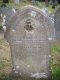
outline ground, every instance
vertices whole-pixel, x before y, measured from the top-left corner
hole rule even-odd
[[[52,53],[52,69],[53,77],[54,79],[52,80],[60,80],[60,42],[58,41],[59,42],[54,42],[54,43],[51,48],[53,49],[51,49]]]
[[[11,70],[12,65],[11,64],[11,58],[10,49],[9,45],[5,39],[0,39],[0,76],[3,74],[9,74]],[[4,38],[2,37],[0,37],[0,38]],[[1,34],[1,36],[2,36],[2,35]]]

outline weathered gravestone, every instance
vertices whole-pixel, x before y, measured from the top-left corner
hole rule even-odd
[[[7,29],[5,33],[5,37],[8,41],[10,45],[11,49],[12,58],[13,70],[15,73],[21,75],[19,76],[24,76],[28,77],[28,76],[30,77],[39,79],[40,78],[51,78],[51,67],[50,63],[51,59],[50,44],[50,40],[53,40],[55,35],[54,31],[54,27],[53,24],[54,24],[50,17],[39,9],[35,7],[31,6],[28,6],[24,8],[16,12],[16,13],[6,25]]]
[[[0,12],[2,20],[2,26],[4,30],[4,33],[6,29],[6,25],[4,24],[7,24],[10,20],[12,16],[16,13],[16,10],[13,8],[5,7],[1,7],[0,10]]]
[[[31,0],[34,5],[36,1],[35,0]]]
[[[5,24],[8,23],[8,22],[14,14],[14,13],[13,9],[15,8],[12,9],[8,7],[2,7],[1,10],[1,14],[6,16],[5,19]]]
[[[14,0],[14,2],[15,4],[19,4],[19,0]]]
[[[55,19],[55,26],[54,24],[55,29],[56,39],[59,40],[60,40],[60,9],[59,7],[57,11],[56,11],[54,19]]]

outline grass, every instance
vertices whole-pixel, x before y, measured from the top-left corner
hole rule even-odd
[[[5,39],[0,39],[0,76],[3,74],[7,74],[5,73],[9,74],[11,69],[11,58],[9,45],[6,41]]]
[[[30,2],[20,2],[19,4],[15,4],[10,0],[11,1],[7,4],[6,5],[11,8],[20,9],[20,8],[25,6],[28,5],[32,5],[32,3]],[[38,0],[34,6],[39,7],[41,9],[42,8],[46,8],[50,11],[50,12],[55,13],[56,11],[60,6],[60,5],[56,6],[56,8],[54,9],[52,9],[52,5],[49,5],[47,8],[46,6],[44,2],[38,2]],[[2,5],[2,1],[0,1],[0,7]]]
[[[54,80],[60,80],[60,43],[56,42],[58,43],[54,43],[52,46],[52,60],[53,58],[52,67],[53,79]]]

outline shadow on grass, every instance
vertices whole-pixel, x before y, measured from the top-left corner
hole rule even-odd
[[[20,76],[16,74],[10,73],[9,75],[5,74],[5,75],[0,76],[0,80],[52,80],[50,79],[42,79],[44,78],[39,79],[28,77],[23,76],[23,77]]]
[[[43,79],[39,79],[28,77],[23,76],[23,77],[16,74],[11,73],[8,75],[9,74],[4,74],[0,76],[0,80],[60,80],[60,69],[56,68],[55,68],[53,72],[53,76],[52,74],[53,78],[54,79],[48,79],[50,78],[46,79],[41,78]]]

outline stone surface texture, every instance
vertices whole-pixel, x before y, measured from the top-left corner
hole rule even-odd
[[[54,22],[55,26],[54,24],[55,29],[56,39],[59,40],[60,40],[60,9],[59,7],[55,14],[54,18],[55,20],[55,24]]]
[[[22,77],[23,75],[35,78],[44,78],[51,77],[51,66],[50,61],[51,63],[51,59],[50,55],[51,57],[50,42],[52,40],[54,40],[55,35],[54,28],[54,24],[50,17],[41,10],[35,7],[28,5],[30,6],[27,6],[20,10],[15,13],[15,14],[7,24],[6,23],[7,29],[5,33],[5,37],[9,43],[11,48],[12,62],[13,66],[13,70],[16,74],[20,74]]]

